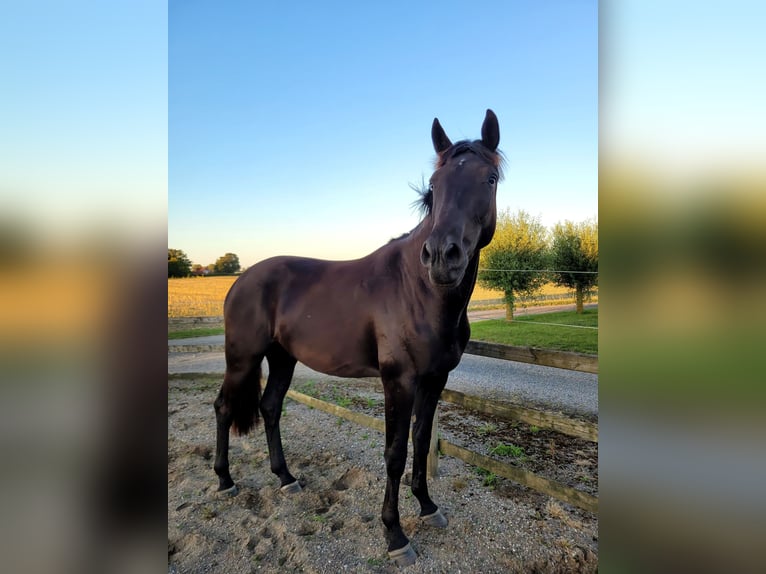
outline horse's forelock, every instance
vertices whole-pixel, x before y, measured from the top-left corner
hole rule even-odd
[[[503,154],[499,150],[494,152],[485,147],[480,140],[473,141],[463,140],[454,144],[437,156],[435,168],[438,169],[442,167],[451,159],[468,152],[474,153],[493,165],[498,169],[498,176],[501,181],[503,177],[503,169],[505,161]],[[410,186],[419,196],[412,204],[413,208],[417,209],[423,218],[431,213],[433,206],[433,192],[424,180],[420,185],[409,184]]]
[[[503,171],[505,160],[503,154],[499,150],[494,152],[490,150],[482,144],[481,140],[469,141],[471,140],[462,140],[455,143],[437,156],[435,165],[436,169],[443,167],[449,160],[454,158],[467,152],[471,152],[479,156],[494,166],[498,169],[498,176],[501,181],[503,178]]]

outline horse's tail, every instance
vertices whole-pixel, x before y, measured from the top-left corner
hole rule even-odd
[[[225,346],[226,372],[221,391],[224,403],[228,408],[235,434],[245,435],[258,424],[261,393],[261,365],[264,355],[259,353],[268,348],[269,340],[259,329],[253,329],[252,318],[258,315],[258,309],[253,307],[254,298],[247,294],[247,279],[258,278],[253,274],[243,273],[233,283],[226,296],[224,304]]]
[[[239,435],[245,435],[257,425],[259,420],[259,407],[261,395],[261,365],[257,362],[245,376],[237,380],[229,376],[227,371],[221,393],[224,403],[229,409],[232,419],[232,425],[235,433]]]

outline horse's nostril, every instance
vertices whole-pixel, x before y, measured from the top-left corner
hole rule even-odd
[[[452,243],[447,246],[444,252],[444,256],[445,262],[452,264],[460,262],[462,254],[460,249],[456,243]]]
[[[427,241],[423,245],[420,258],[423,265],[429,265],[431,260],[431,254]]]

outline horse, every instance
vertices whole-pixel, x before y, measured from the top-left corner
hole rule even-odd
[[[226,368],[221,389],[214,403],[217,431],[214,469],[219,481],[218,492],[237,494],[228,467],[229,432],[245,435],[258,423],[259,410],[263,417],[271,467],[286,495],[301,492],[302,486],[289,471],[284,456],[279,425],[283,401],[289,387],[297,360],[316,371],[339,377],[381,377],[385,400],[385,460],[387,479],[381,516],[385,528],[389,558],[400,567],[414,563],[417,557],[401,527],[398,501],[400,483],[407,457],[407,444],[412,414],[413,458],[411,489],[421,507],[420,517],[427,525],[445,528],[449,521],[428,495],[426,464],[434,413],[449,374],[458,364],[471,334],[466,310],[477,279],[480,250],[491,242],[496,226],[496,186],[501,179],[504,157],[498,149],[499,127],[495,113],[487,109],[479,140],[451,142],[436,117],[432,123],[431,138],[437,155],[433,175],[420,192],[421,221],[415,228],[358,260],[334,261],[288,256],[271,257],[252,266],[239,276],[225,297],[224,310]],[[267,384],[261,393],[261,363],[265,356],[269,367]]]

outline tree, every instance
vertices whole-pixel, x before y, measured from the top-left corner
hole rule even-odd
[[[496,230],[491,243],[481,251],[479,280],[480,284],[488,288],[502,290],[506,303],[506,319],[510,321],[513,317],[515,295],[530,295],[537,291],[546,281],[545,273],[529,272],[546,268],[548,259],[548,250],[547,231],[538,218],[534,218],[522,210],[512,216],[507,209],[498,215]]]
[[[583,310],[583,301],[584,293],[593,286],[598,284],[598,226],[596,220],[590,220],[580,223],[575,223],[568,221],[556,224],[553,230],[553,239],[551,253],[551,263],[555,272],[552,277],[555,283],[574,289],[576,297],[576,312],[581,314]]]
[[[238,272],[241,266],[237,255],[232,253],[227,253],[217,259],[214,267],[216,273],[225,274],[233,274]]]
[[[191,262],[183,251],[178,249],[172,249],[168,248],[168,277],[187,277],[191,272]]]

